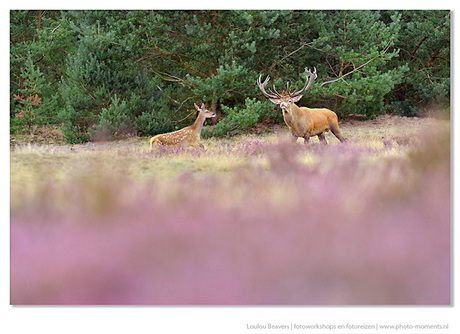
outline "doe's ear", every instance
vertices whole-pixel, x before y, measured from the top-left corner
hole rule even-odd
[[[201,111],[201,109],[194,103],[195,108],[199,111]],[[204,106],[204,105],[205,104],[201,105]]]
[[[292,102],[295,103],[299,101],[303,96],[301,93],[300,95],[299,95],[295,97],[291,98]]]
[[[282,100],[278,99],[269,98],[270,101],[275,104],[279,104],[282,102],[280,101]]]

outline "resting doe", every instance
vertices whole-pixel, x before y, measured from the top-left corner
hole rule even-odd
[[[176,131],[157,135],[150,139],[150,150],[156,145],[167,145],[171,146],[194,147],[204,147],[200,142],[200,135],[204,122],[206,118],[216,117],[215,113],[205,108],[204,104],[203,102],[200,108],[195,103],[194,106],[199,111],[198,116],[194,123],[189,126]]]

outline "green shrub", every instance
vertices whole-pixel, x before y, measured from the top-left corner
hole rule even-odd
[[[42,97],[44,93],[48,92],[50,84],[47,83],[45,78],[39,67],[34,64],[30,53],[29,51],[24,68],[21,69],[21,77],[23,81],[23,87],[18,89],[18,94],[13,94],[13,98],[10,103],[10,120],[11,132],[30,132],[33,125],[40,125],[45,123],[49,123],[48,106],[43,104]]]
[[[123,100],[121,103],[118,97],[115,95],[109,108],[103,108],[101,112],[97,117],[97,124],[90,129],[90,136],[92,141],[118,139],[135,135],[135,130],[132,118],[129,114],[129,110],[127,102]]]
[[[66,108],[59,113],[59,117],[62,122],[61,131],[63,135],[66,142],[70,144],[76,144],[85,142],[89,141],[90,137],[88,130],[88,124],[92,124],[94,116],[90,113],[83,114],[75,110],[72,106],[68,105]]]
[[[260,115],[267,115],[267,110],[271,109],[270,102],[264,101],[259,101],[256,99],[246,98],[244,107],[238,108],[240,107],[230,108],[222,104],[222,111],[228,115],[228,116],[215,125],[211,132],[208,128],[204,129],[203,136],[215,135],[219,136],[239,133],[247,130],[250,126],[254,126],[258,122]]]
[[[160,114],[156,115],[152,112],[144,112],[135,119],[134,123],[138,136],[152,136],[158,134],[172,131],[174,128],[172,124],[169,119],[165,117]]]

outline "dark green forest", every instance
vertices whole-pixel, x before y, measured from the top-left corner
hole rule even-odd
[[[298,104],[313,107],[324,107],[334,110],[342,120],[351,117],[367,119],[386,113],[417,117],[432,109],[448,109],[450,104],[450,12],[441,10],[323,11],[234,10],[164,11],[149,10],[93,11],[13,10],[10,15],[10,133],[27,133],[35,126],[58,125],[67,143],[80,143],[92,140],[122,138],[128,136],[149,136],[173,130],[191,124],[197,115],[192,103],[204,104],[218,114],[212,125],[204,128],[202,134],[220,136],[242,132],[261,122],[265,124],[282,122],[281,111],[263,96],[255,83],[260,74],[270,76],[278,88],[289,83],[300,88],[305,80],[305,67],[317,69],[318,77]]]

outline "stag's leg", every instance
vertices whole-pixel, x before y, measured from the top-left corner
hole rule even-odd
[[[303,138],[304,138],[304,144],[308,144],[310,139],[310,138],[309,134],[305,134]]]
[[[340,142],[346,142],[346,139],[342,136],[340,131],[338,125],[334,125],[330,127],[331,132],[337,137]]]
[[[321,142],[326,145],[327,145],[327,141],[325,137],[324,133],[319,134],[317,135],[320,141]]]
[[[296,135],[292,129],[291,128],[291,133],[292,137],[291,139],[293,143],[296,143],[297,141],[298,136]]]

